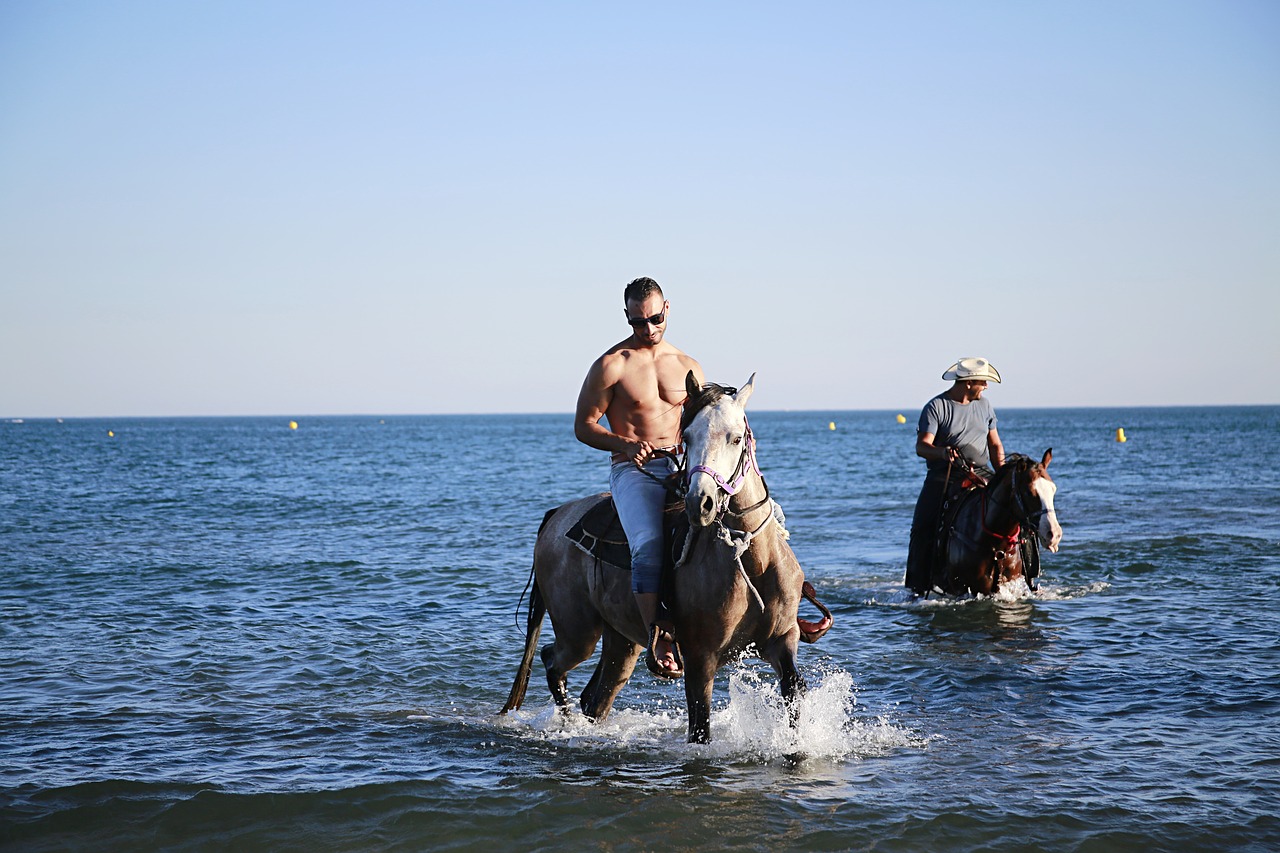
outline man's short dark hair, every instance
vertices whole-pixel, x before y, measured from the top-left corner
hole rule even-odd
[[[624,305],[633,302],[642,302],[651,294],[656,292],[661,297],[665,298],[662,289],[654,279],[647,277],[641,277],[633,280],[626,287],[624,291]]]

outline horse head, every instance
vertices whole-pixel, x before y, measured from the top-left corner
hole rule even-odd
[[[1052,458],[1052,448],[1046,450],[1040,463],[1031,464],[1027,471],[1029,493],[1039,502],[1040,511],[1027,513],[1028,522],[1032,523],[1040,540],[1052,552],[1057,552],[1062,536],[1062,531],[1056,516],[1054,505],[1054,497],[1056,493],[1056,485],[1048,474],[1046,469]]]
[[[740,390],[711,383],[700,387],[691,370],[686,377],[687,399],[681,425],[688,475],[686,509],[691,525],[704,528],[717,520],[727,507],[730,498],[740,490],[749,471],[756,470],[753,438],[745,414],[745,406],[753,391],[754,373]]]

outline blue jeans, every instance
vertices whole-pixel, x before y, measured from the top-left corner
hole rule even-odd
[[[664,545],[663,510],[668,493],[661,481],[676,470],[676,463],[668,457],[660,457],[645,463],[645,470],[657,477],[656,481],[641,471],[630,461],[615,463],[610,468],[610,486],[615,506],[628,541],[632,564],[632,590],[636,593],[659,593]]]

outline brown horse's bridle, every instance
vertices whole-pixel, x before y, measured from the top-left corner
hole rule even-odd
[[[1011,473],[1010,489],[1017,509],[1009,513],[1018,524],[1013,533],[1008,535],[1000,534],[988,528],[986,522],[986,505],[988,501],[1007,510],[1012,508],[990,497],[985,489],[982,495],[982,523],[984,532],[1013,545],[1017,543],[1021,537],[1021,529],[1024,525],[1031,530],[1033,535],[1038,535],[1039,521],[1051,511],[1043,506],[1036,512],[1028,510],[1018,487],[1018,470],[1014,469]]]
[[[1021,523],[1034,528],[1038,528],[1040,519],[1051,511],[1043,506],[1037,511],[1033,512],[1028,510],[1018,487],[1017,477],[1019,472],[1015,469],[1012,476],[1011,490],[1020,515],[1014,515]]]

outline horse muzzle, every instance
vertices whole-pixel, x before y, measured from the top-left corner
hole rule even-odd
[[[711,490],[691,487],[685,498],[685,504],[686,514],[691,525],[695,527],[707,527],[717,521],[723,511],[721,496],[718,490]]]
[[[1052,553],[1057,553],[1062,537],[1062,531],[1054,513],[1047,513],[1041,518],[1037,533],[1043,545]]]

